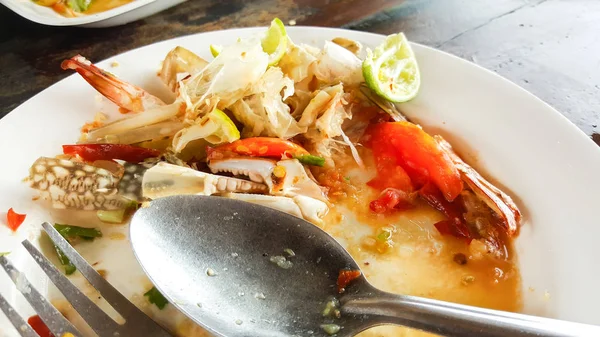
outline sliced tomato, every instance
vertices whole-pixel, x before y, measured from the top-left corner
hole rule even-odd
[[[27,322],[34,331],[41,337],[54,337],[54,336],[46,325],[41,319],[38,315],[35,315],[30,317],[27,321]]]
[[[21,225],[24,221],[27,215],[23,214],[19,214],[15,212],[14,212],[13,208],[10,208],[7,213],[7,224],[9,228],[13,231],[16,231]]]
[[[340,270],[339,273],[337,282],[338,292],[340,294],[344,292],[346,287],[354,280],[360,277],[361,275],[361,271],[357,270],[349,270],[343,269],[345,270]]]
[[[434,225],[442,235],[449,235],[463,239],[470,243],[473,238],[469,229],[464,219],[463,215],[465,211],[460,199],[458,199],[452,202],[447,201],[438,188],[431,183],[428,183],[419,190],[419,195],[431,206],[444,214],[447,218],[447,220],[441,221]]]
[[[381,154],[375,150],[379,147],[383,147],[382,153],[386,156],[396,156],[397,163],[411,179],[412,184],[422,185],[427,181],[432,181],[440,190],[448,201],[452,201],[459,195],[463,188],[463,184],[457,169],[449,157],[440,147],[433,137],[429,135],[418,126],[409,122],[385,122],[371,126],[369,131],[371,139],[370,141],[376,157]],[[392,148],[393,152],[388,149]]]
[[[371,201],[369,207],[372,212],[377,213],[384,213],[392,210],[407,209],[413,207],[414,197],[415,192],[410,194],[396,189],[389,188],[384,190],[380,196],[375,200]]]
[[[90,162],[98,160],[113,160],[115,159],[122,160],[133,163],[138,163],[148,158],[158,157],[160,155],[160,151],[153,149],[145,148],[124,144],[82,144],[78,145],[63,145],[63,153],[70,155],[79,155],[84,160]]]
[[[215,153],[226,153],[228,152],[246,156],[281,158],[285,157],[289,158],[311,154],[301,146],[290,141],[278,138],[264,137],[252,137],[238,140],[228,144],[221,145],[211,149],[209,152],[209,156],[214,155],[212,156],[218,155]]]
[[[367,183],[371,187],[381,190],[388,188],[397,189],[406,192],[411,192],[413,189],[411,179],[403,168],[398,163],[398,158],[394,149],[386,143],[372,138],[371,143],[377,173],[376,177]]]

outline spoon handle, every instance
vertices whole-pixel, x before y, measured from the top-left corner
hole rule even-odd
[[[492,337],[529,337],[533,336],[546,337],[595,337],[600,336],[600,327],[596,326],[552,319],[487,309],[410,296],[398,295],[376,291],[370,292],[372,296],[351,297],[342,300],[342,313],[359,316],[363,321],[371,326],[385,324],[396,324],[418,329],[444,336],[456,337],[465,336]]]

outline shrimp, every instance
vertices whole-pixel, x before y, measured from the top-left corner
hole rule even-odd
[[[163,101],[140,88],[136,86],[123,81],[108,72],[97,67],[81,55],[77,55],[62,62],[61,68],[65,70],[70,69],[77,71],[81,76],[99,92],[120,107],[127,110],[135,112],[142,112],[156,107],[166,105]]]

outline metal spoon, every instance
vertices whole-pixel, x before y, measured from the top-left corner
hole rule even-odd
[[[600,336],[600,327],[455,304],[436,300],[386,293],[371,286],[363,276],[353,281],[342,295],[338,294],[336,280],[341,269],[359,269],[358,265],[342,246],[321,229],[299,218],[265,207],[236,200],[215,197],[193,196],[176,196],[154,200],[148,207],[138,210],[132,219],[130,232],[134,253],[148,275],[160,292],[174,305],[192,319],[215,335],[232,337],[243,336],[329,336],[321,325],[331,332],[339,325],[338,337],[353,336],[370,327],[385,324],[397,324],[447,336],[511,337],[530,336]],[[339,318],[323,317],[322,313],[327,301],[334,296],[339,298],[341,314]],[[280,261],[280,266],[270,260],[275,256],[282,256],[293,265]]]

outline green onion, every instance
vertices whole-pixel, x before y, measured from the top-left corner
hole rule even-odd
[[[88,228],[84,227],[74,226],[63,224],[55,224],[54,227],[64,238],[68,239],[77,237],[91,239],[99,237],[102,237],[102,232],[95,228]]]
[[[112,223],[121,223],[125,220],[126,209],[120,209],[118,210],[98,210],[97,213],[98,218],[103,222]]]
[[[329,335],[333,335],[340,331],[341,327],[339,325],[335,324],[323,324],[319,326]]]
[[[156,305],[160,310],[164,309],[164,308],[168,303],[167,299],[154,287],[153,286],[150,290],[143,294],[148,298],[149,302]]]
[[[95,228],[88,228],[84,227],[74,226],[63,224],[55,224],[54,227],[66,240],[73,239],[78,237],[87,241],[90,241],[98,237],[102,237],[102,232]],[[76,270],[76,268],[58,246],[54,245],[56,251],[60,262],[65,268],[65,274],[69,275],[73,274]]]
[[[139,203],[133,200],[122,209],[114,210],[98,210],[97,213],[98,218],[103,222],[112,223],[123,223],[127,214],[127,212],[131,209],[135,210],[139,207]]]
[[[298,160],[303,164],[316,166],[323,167],[325,163],[325,159],[322,157],[311,155],[301,155],[293,157]]]

